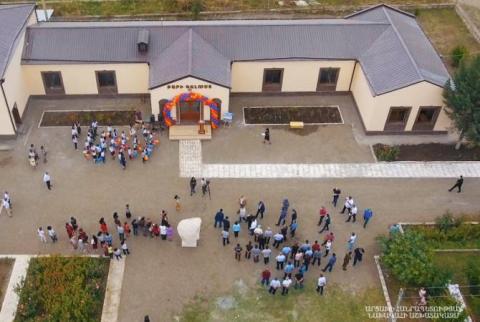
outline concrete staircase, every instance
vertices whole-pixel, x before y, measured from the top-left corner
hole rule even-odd
[[[205,125],[205,134],[198,134],[199,125],[174,125],[169,128],[169,139],[172,140],[210,140],[212,137],[212,131],[210,125]]]

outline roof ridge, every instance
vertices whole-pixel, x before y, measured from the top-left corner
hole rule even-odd
[[[389,14],[386,10],[384,5],[383,9],[386,16],[395,34],[398,38],[409,59],[412,63],[414,67],[417,74],[421,80],[424,80],[424,78],[418,67],[417,63],[416,62],[412,56],[409,49],[405,43],[403,38],[398,31],[397,27],[396,26],[393,22]]]
[[[383,9],[387,8],[395,11],[410,17],[415,18],[415,15],[412,14],[406,11],[394,7],[384,3],[380,3],[380,4],[374,6],[368,7],[362,10],[355,12],[344,17],[344,19],[348,19],[357,15],[376,9],[381,7]]]
[[[188,73],[192,73],[193,63],[193,52],[192,54],[193,48],[193,31],[191,27],[188,31],[189,35],[188,33]]]

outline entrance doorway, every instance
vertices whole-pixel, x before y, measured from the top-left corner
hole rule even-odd
[[[201,113],[202,107],[203,105],[201,101],[190,101],[186,102],[179,102],[178,107],[180,111],[179,123],[184,124],[197,124],[201,119]]]
[[[21,124],[22,124],[22,120],[16,103],[15,103],[12,110],[13,117],[15,122],[17,126]]]

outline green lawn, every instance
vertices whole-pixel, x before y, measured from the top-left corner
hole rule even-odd
[[[145,14],[158,14],[176,12],[180,12],[189,13],[189,8],[192,0],[145,0],[141,1],[129,0],[107,1],[64,1],[58,0],[51,3],[47,0],[47,7],[55,9],[55,16],[101,15],[103,16],[122,15]],[[267,9],[282,8],[278,4],[278,0],[201,0],[204,11],[248,10],[257,9]],[[323,6],[358,6],[375,5],[380,2],[376,0],[322,0],[317,2]],[[453,2],[453,0],[391,0],[384,3],[395,5],[409,5]],[[292,8],[296,7],[292,0],[284,0],[284,8]],[[23,0],[6,0],[6,2],[20,2]],[[42,4],[38,0],[37,4]]]
[[[453,273],[453,278],[452,282],[461,285],[469,285],[466,273],[467,264],[470,260],[475,267],[480,267],[480,252],[470,253],[448,253],[436,253],[433,258],[434,262],[437,266],[445,268],[449,270]],[[474,316],[474,321],[480,321],[480,295],[475,296],[471,296],[471,289],[462,287],[461,291],[467,303],[467,308],[470,314]]]
[[[451,9],[439,9],[417,10],[417,19],[427,35],[430,39],[437,50],[444,58],[448,65],[450,71],[454,70],[451,64],[450,56],[453,49],[457,46],[465,46],[471,55],[480,54],[480,44],[475,40],[453,8]]]
[[[291,289],[287,296],[281,296],[278,291],[275,296],[270,295],[265,288],[249,290],[242,294],[238,293],[233,295],[234,303],[233,307],[229,309],[220,309],[215,299],[210,299],[197,297],[194,302],[186,306],[181,316],[181,322],[227,321],[262,321],[277,322],[296,321],[300,322],[323,321],[327,322],[346,321],[352,322],[359,321],[363,322],[369,319],[364,306],[385,305],[380,289],[370,289],[358,295],[351,291],[344,291],[332,284],[327,287],[323,296],[319,296],[315,291],[315,285],[311,283],[302,291]]]

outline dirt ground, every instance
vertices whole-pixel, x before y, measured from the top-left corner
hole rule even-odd
[[[464,193],[447,193],[452,179],[333,179],[289,180],[278,179],[257,180],[213,180],[211,184],[212,199],[188,195],[188,180],[178,177],[178,142],[167,141],[165,136],[160,138],[161,143],[149,162],[143,164],[138,160],[127,163],[127,170],[122,170],[117,162],[107,161],[107,165],[95,165],[83,159],[81,152],[72,150],[69,128],[32,128],[28,135],[19,137],[14,151],[0,152],[0,190],[8,190],[14,203],[13,218],[0,216],[1,254],[72,253],[63,226],[70,216],[75,216],[81,226],[90,234],[98,232],[98,218],[105,217],[109,226],[113,226],[112,213],[117,210],[124,220],[124,205],[129,202],[134,216],[148,216],[159,222],[161,209],[166,209],[175,228],[180,219],[197,216],[203,219],[199,248],[181,248],[178,236],[171,242],[141,236],[127,240],[132,253],[127,259],[120,309],[120,322],[142,321],[144,314],[149,314],[152,321],[171,321],[195,295],[214,296],[230,291],[235,281],[242,279],[249,287],[258,281],[263,264],[244,261],[238,263],[234,262],[233,245],[226,247],[221,246],[220,229],[213,229],[213,215],[221,207],[232,219],[236,217],[237,201],[241,194],[248,198],[248,210],[252,211],[260,198],[266,203],[267,213],[261,225],[274,227],[283,197],[288,197],[292,207],[299,212],[298,240],[323,239],[316,226],[320,205],[329,206],[332,187],[337,186],[342,189],[342,198],[351,193],[357,202],[360,212],[366,207],[372,208],[375,214],[367,229],[363,229],[360,223],[345,223],[343,215],[332,209],[332,229],[338,238],[333,247],[340,261],[345,254],[347,237],[354,231],[358,236],[358,245],[366,249],[365,261],[359,266],[344,272],[338,263],[333,272],[328,274],[329,281],[340,285],[349,290],[359,290],[379,283],[372,256],[378,252],[374,237],[387,232],[388,225],[400,221],[416,221],[431,220],[448,209],[455,213],[479,211],[480,180],[465,178]],[[25,158],[29,143],[46,144],[49,155],[48,163],[32,169]],[[227,160],[240,150],[263,144],[253,139],[249,142],[235,141],[233,149],[217,135],[208,144],[215,145]],[[36,236],[36,227],[52,225],[59,234],[60,242],[56,244],[42,244]],[[304,142],[301,137],[289,136],[283,141],[276,141],[276,130],[271,133],[275,144],[280,149],[286,150],[293,144]],[[47,170],[52,174],[53,191],[48,191],[42,181],[42,173]],[[307,287],[311,287],[321,270],[316,267],[307,274]],[[176,193],[182,197],[182,212],[175,213],[173,197]],[[243,225],[239,241],[244,247],[248,239]],[[35,111],[27,121],[26,127],[38,121]],[[309,149],[313,159],[323,152],[318,149]],[[282,154],[274,154],[268,157],[278,162],[282,161]],[[332,153],[332,158],[342,159],[341,154]],[[252,154],[252,162],[260,159]],[[116,235],[113,242],[118,246],[118,240]]]
[[[480,160],[480,147],[475,147],[470,148],[463,145],[459,150],[455,150],[455,144],[438,144],[432,143],[430,144],[408,145],[398,145],[399,153],[397,159],[399,161],[476,161]],[[373,147],[375,148],[381,146],[378,145]]]
[[[3,303],[3,301],[6,291],[10,277],[11,272],[13,267],[14,261],[13,259],[0,259],[0,303]]]

